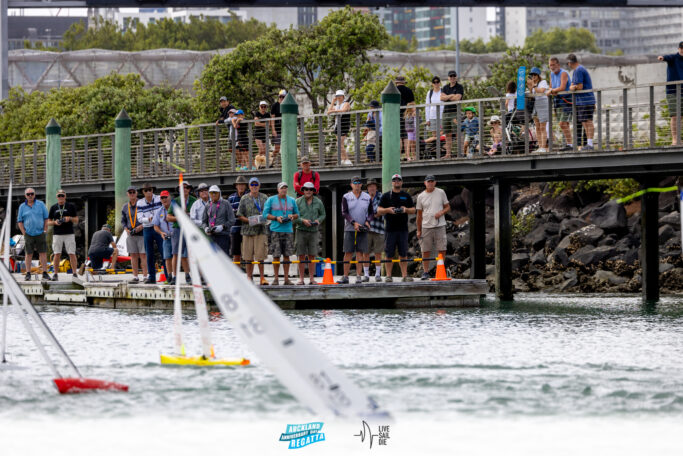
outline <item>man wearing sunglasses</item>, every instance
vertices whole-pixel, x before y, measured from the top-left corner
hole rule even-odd
[[[163,238],[154,229],[154,218],[157,212],[161,209],[162,203],[160,197],[154,194],[154,187],[151,183],[147,182],[142,185],[143,198],[137,201],[138,212],[137,216],[138,222],[142,224],[143,228],[143,232],[144,246],[147,258],[147,267],[149,275],[144,283],[149,284],[156,284],[155,245],[159,253],[162,257],[162,261],[165,277],[170,277],[164,261],[163,263]]]
[[[62,249],[65,248],[69,257],[74,278],[77,278],[77,265],[75,236],[73,228],[74,223],[78,225],[78,218],[75,205],[66,201],[66,193],[61,188],[57,192],[57,203],[52,206],[49,211],[48,221],[48,225],[53,227],[53,264],[54,274],[51,280],[57,282]]]
[[[360,177],[354,176],[351,180],[351,191],[345,194],[342,199],[341,209],[344,220],[344,230],[343,247],[344,257],[343,276],[338,283],[343,284],[349,284],[349,278],[350,262],[355,252],[357,262],[356,267],[356,283],[369,282],[369,266],[368,233],[370,226],[370,222],[373,218],[373,210],[372,201],[368,193],[362,191],[362,182]],[[362,267],[364,274],[360,273]]]
[[[260,186],[259,178],[253,177],[249,181],[249,192],[241,197],[237,212],[237,218],[242,222],[241,226],[242,242],[242,260],[247,262],[246,267],[246,273],[249,280],[253,280],[253,261],[259,261],[260,285],[269,285],[264,276],[265,272],[263,262],[267,256],[268,244],[267,234],[263,210],[268,197],[264,194],[259,192]]]
[[[25,244],[25,253],[26,275],[25,280],[29,281],[31,278],[31,264],[34,252],[38,253],[41,267],[43,280],[50,280],[47,270],[47,248],[46,235],[49,213],[44,203],[36,199],[35,189],[31,188],[26,188],[25,193],[26,201],[20,205],[17,218],[18,226],[24,238]]]
[[[392,177],[392,190],[383,194],[381,198],[377,214],[381,216],[385,216],[386,227],[385,242],[385,251],[387,259],[393,259],[397,249],[401,260],[406,260],[408,251],[408,214],[415,214],[416,210],[412,197],[406,192],[402,190],[402,176],[395,173]],[[400,267],[402,276],[404,282],[410,282],[414,280],[407,275],[407,261],[400,261]],[[386,269],[386,277],[385,282],[392,282],[392,267],[388,265]]]
[[[297,257],[299,261],[314,260],[318,254],[319,246],[319,233],[320,225],[325,219],[326,214],[324,206],[321,200],[315,196],[316,191],[315,186],[312,182],[307,182],[302,185],[303,195],[295,200],[299,210],[300,216],[296,221],[296,225],[295,248]],[[305,267],[305,263],[299,263],[299,278],[298,285],[304,285]],[[317,284],[314,278],[315,272],[315,268],[312,263],[309,263],[309,284]]]

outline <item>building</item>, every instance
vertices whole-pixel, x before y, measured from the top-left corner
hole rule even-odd
[[[683,38],[683,8],[679,7],[669,8],[634,8],[630,10],[630,18],[627,32],[623,34],[622,41],[624,53],[629,55],[644,54],[653,54],[657,55],[674,52],[678,44]]]
[[[202,16],[208,18],[212,18],[224,23],[229,22],[234,16],[241,20],[246,20],[246,13],[229,8],[141,8],[138,12],[130,11],[124,11],[118,10],[113,13],[113,20],[116,22],[125,30],[135,21],[145,25],[152,24],[161,20],[170,18],[177,22],[188,23],[191,17],[197,17]]]
[[[275,24],[277,28],[282,29],[295,28],[312,25],[318,22],[330,12],[340,8],[316,7],[280,7],[274,8],[252,7],[241,7],[233,9],[245,13],[247,19],[254,19],[269,24]]]
[[[58,48],[61,43],[63,34],[68,30],[71,25],[86,18],[82,17],[67,16],[63,17],[49,16],[28,16],[10,15],[8,18],[8,50],[24,48],[27,42],[32,47],[39,45],[46,47]]]

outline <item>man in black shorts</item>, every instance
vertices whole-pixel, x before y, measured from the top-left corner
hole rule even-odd
[[[406,192],[402,190],[402,177],[398,174],[392,175],[392,191],[383,193],[377,211],[377,216],[385,216],[385,221],[386,225],[385,230],[385,253],[387,259],[393,259],[397,248],[400,260],[406,260],[408,251],[408,214],[415,214],[416,210],[412,197]],[[407,275],[407,261],[400,261],[400,268],[404,283],[414,280]],[[385,282],[392,282],[392,267],[387,265]]]

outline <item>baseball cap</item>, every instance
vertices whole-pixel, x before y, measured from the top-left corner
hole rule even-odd
[[[221,96],[219,100],[220,101],[228,101],[227,97],[223,96]]]
[[[216,185],[212,185],[209,189],[210,194],[211,192],[220,193],[220,188]]]
[[[281,96],[285,96],[287,95],[287,91],[283,89],[281,90],[280,91],[278,95]]]
[[[244,115],[244,111],[243,110],[239,110],[234,114],[239,115]]]
[[[425,176],[424,180],[427,181],[436,181],[436,180],[435,176],[430,174],[430,175]]]
[[[535,74],[539,76],[541,76],[541,71],[538,67],[534,67],[530,70],[529,74],[531,75]]]
[[[396,174],[392,175],[392,180],[393,180],[397,179],[402,181],[402,178],[400,174]]]
[[[353,176],[351,179],[351,181],[352,183],[357,182],[362,182],[362,181],[361,177],[357,176]]]
[[[310,163],[311,161],[309,157],[307,156],[303,156],[301,159],[301,163]]]
[[[252,183],[256,183],[260,185],[260,182],[258,178],[257,177],[254,177],[250,178],[249,182],[250,186]]]
[[[335,93],[335,97],[338,96],[345,96],[345,94],[344,90],[337,90]]]
[[[208,185],[205,183],[200,183],[197,188],[198,191],[200,191],[208,189]]]
[[[397,75],[399,76],[396,76],[395,81],[396,82],[400,83],[404,83],[406,80],[405,76],[401,75]]]
[[[102,225],[101,229],[107,229],[111,230],[111,229],[110,225],[105,223],[105,224]]]
[[[680,41],[678,46],[679,48],[683,48],[683,41]]]
[[[263,100],[259,102],[259,106],[263,105],[268,106],[268,103],[265,101]]]
[[[433,82],[431,83],[440,83],[441,81],[441,80],[438,76],[434,76],[431,81]]]
[[[456,71],[452,70],[448,72],[448,76],[450,77],[451,76],[456,76],[457,78],[457,74]]]
[[[375,108],[379,108],[380,106],[380,105],[379,101],[375,100],[371,100],[373,101],[370,101],[369,106]]]
[[[376,179],[372,178],[367,181],[366,186],[374,185],[378,185],[378,183]]]
[[[285,182],[280,182],[277,186],[277,188],[278,190],[282,188],[288,188],[288,184]]]
[[[127,188],[127,192],[134,191],[138,192],[136,187],[131,185]]]
[[[192,188],[192,186],[189,181],[183,181],[183,186],[188,186],[186,187]]]
[[[314,189],[315,191],[315,186],[312,182],[308,181],[302,185],[302,188],[307,188]]]
[[[169,197],[170,195],[169,191],[165,190],[160,193],[160,197]]]

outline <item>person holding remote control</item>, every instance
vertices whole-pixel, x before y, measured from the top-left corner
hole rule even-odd
[[[326,214],[324,206],[321,200],[315,196],[316,190],[314,183],[309,181],[303,184],[302,189],[304,195],[295,200],[299,210],[300,216],[296,221],[296,233],[295,240],[296,254],[299,261],[299,280],[296,285],[304,285],[305,269],[305,265],[302,261],[311,261],[315,259],[319,251],[319,231],[320,225],[325,219]],[[309,284],[316,284],[315,278],[315,268],[312,263],[309,263]]]
[[[299,218],[299,210],[294,198],[287,195],[288,185],[286,182],[280,182],[277,187],[277,195],[272,196],[266,200],[263,214],[271,223],[270,228],[271,234],[270,253],[273,257],[273,261],[274,279],[271,285],[279,285],[279,264],[275,262],[282,257],[284,262],[284,285],[294,285],[289,279],[289,262],[290,258],[294,253],[294,237],[293,222]]]

